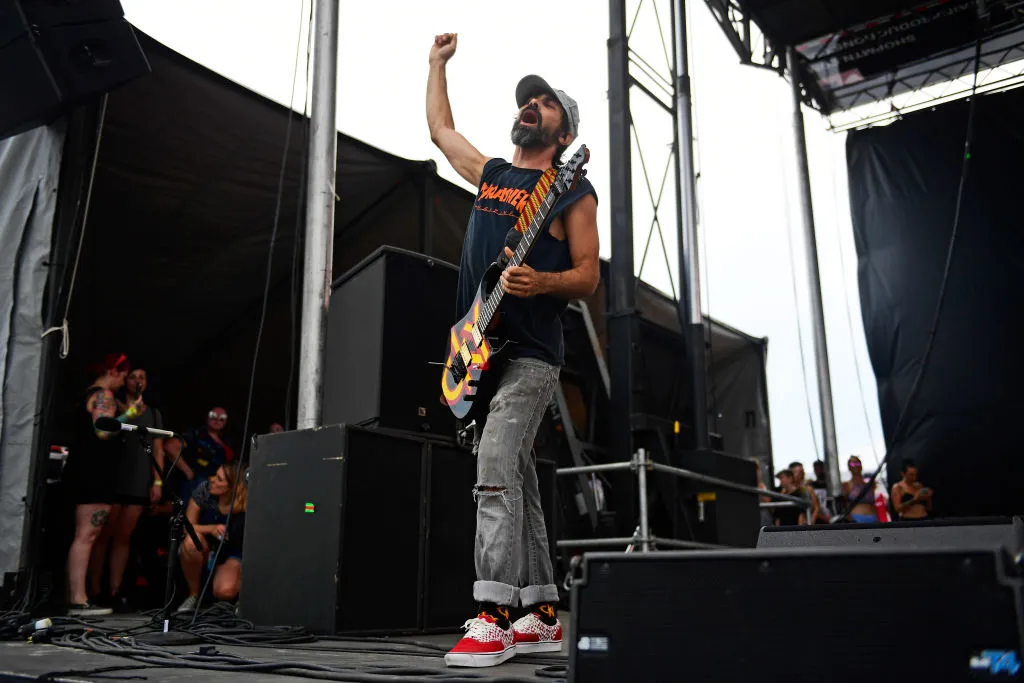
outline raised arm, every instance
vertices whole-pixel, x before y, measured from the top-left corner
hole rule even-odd
[[[426,116],[432,142],[441,150],[456,172],[475,187],[479,187],[483,169],[488,159],[475,148],[466,138],[456,131],[447,91],[446,68],[447,61],[454,55],[457,45],[457,34],[443,34],[435,37],[433,46],[430,51],[426,103]]]

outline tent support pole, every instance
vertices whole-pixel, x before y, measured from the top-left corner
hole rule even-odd
[[[691,85],[688,63],[686,8],[685,0],[674,0],[672,7],[673,19],[674,81],[674,157],[676,181],[676,210],[678,242],[679,317],[687,353],[690,373],[692,420],[695,449],[702,450],[709,448],[709,440],[706,378],[705,335],[701,307],[697,218],[697,203],[693,140]]]
[[[308,189],[306,195],[306,229],[299,371],[297,417],[298,428],[303,429],[319,426],[321,417],[322,381],[328,307],[331,294],[337,145],[336,106],[339,0],[316,0],[311,125],[308,161]]]
[[[836,501],[842,493],[830,374],[821,290],[820,277],[805,131],[802,107],[801,73],[795,50],[790,47],[787,51],[787,66],[791,77],[794,124],[794,138],[796,147],[800,209],[804,232],[804,241],[811,308],[815,364],[817,377],[819,402],[829,498]]]
[[[636,283],[634,259],[630,123],[630,82],[628,62],[628,24],[625,0],[610,0],[608,55],[609,76],[608,85],[609,116],[610,210],[611,254],[608,283],[607,320],[610,390],[610,462],[627,462],[633,458],[632,420],[634,405],[633,362],[638,333],[635,306]],[[617,504],[624,510],[636,509],[634,487],[623,477],[621,492],[624,498]],[[626,515],[616,523],[616,527],[624,536],[632,533],[635,520]]]

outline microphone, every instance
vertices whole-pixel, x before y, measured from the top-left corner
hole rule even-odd
[[[137,431],[144,435],[148,434],[159,437],[166,438],[178,438],[179,435],[171,431],[160,429],[143,427],[136,425],[123,423],[112,417],[100,417],[95,422],[95,428],[101,431],[110,432],[129,431],[127,432]]]
[[[522,233],[521,233],[513,227],[509,231],[506,236],[504,246],[509,248],[514,251],[518,246],[522,238]],[[499,255],[499,265],[503,268],[507,265],[510,259],[504,252],[504,247]]]

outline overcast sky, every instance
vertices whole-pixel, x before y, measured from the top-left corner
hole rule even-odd
[[[753,335],[768,337],[768,378],[773,447],[777,467],[796,459],[808,465],[819,455],[821,438],[812,348],[806,265],[795,197],[792,118],[788,84],[773,73],[742,65],[703,3],[693,0],[689,13],[700,170],[701,260],[704,313]],[[511,12],[507,6],[463,0],[396,0],[374,3],[341,1],[338,126],[344,133],[406,158],[437,160],[442,175],[467,188],[430,142],[423,113],[428,52],[434,33],[459,32],[459,50],[449,65],[449,89],[456,125],[486,156],[511,156],[509,132],[515,111],[514,86],[524,74],[537,73],[578,100],[581,115],[580,138],[592,151],[589,176],[600,196],[601,256],[610,257],[608,205],[607,3],[594,0],[562,0],[544,5],[546,12]],[[856,259],[849,216],[843,134],[831,133],[822,117],[805,109],[822,286],[842,474],[848,454],[861,454],[868,468],[883,451],[875,382],[865,346],[856,281]],[[303,109],[307,0],[277,0],[272,4],[236,0],[121,0],[128,19],[141,30],[188,57],[265,96],[286,104],[292,90],[296,48],[301,41],[295,109]],[[634,227],[638,270],[653,216],[641,168],[640,149],[657,195],[672,139],[671,119],[634,88],[632,109],[640,144],[634,146]],[[660,212],[671,268],[655,235],[641,277],[668,293],[675,278],[674,192],[669,178]],[[669,31],[669,2],[645,0],[630,45],[654,67],[668,73],[653,7],[657,4],[664,31]],[[805,363],[801,361],[797,319],[802,323]],[[638,4],[629,2],[630,19]]]

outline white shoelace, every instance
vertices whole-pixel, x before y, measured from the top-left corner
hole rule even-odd
[[[464,623],[462,628],[467,631],[465,637],[478,640],[491,635],[491,629],[503,630],[496,624],[488,621],[480,616],[469,620]]]

